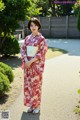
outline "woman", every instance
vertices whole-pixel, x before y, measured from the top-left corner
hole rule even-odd
[[[42,74],[44,70],[45,59],[45,55],[47,51],[48,47],[45,39],[39,31],[40,27],[41,29],[41,24],[39,20],[38,19],[33,17],[33,19],[32,17],[28,23],[28,27],[30,31],[31,30],[32,33],[25,38],[24,42],[21,47],[22,54],[21,52],[22,65],[23,63],[24,65],[24,105],[29,107],[28,112],[37,113],[41,112],[40,111],[41,95],[42,78]]]

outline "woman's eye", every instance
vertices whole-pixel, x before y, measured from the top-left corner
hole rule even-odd
[[[30,27],[36,27],[36,25],[34,26],[31,25]]]

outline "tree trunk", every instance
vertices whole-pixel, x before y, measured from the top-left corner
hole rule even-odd
[[[6,33],[1,41],[1,37],[0,40],[1,44],[0,45],[0,50],[6,38]]]
[[[54,0],[49,0],[49,4],[51,8],[52,12],[52,16],[56,16],[55,11],[55,5]]]

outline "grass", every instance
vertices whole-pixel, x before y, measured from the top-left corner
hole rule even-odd
[[[11,83],[10,88],[11,86],[10,91],[10,92],[5,94],[1,99],[0,97],[0,110],[4,110],[8,108],[12,103],[13,102],[14,102],[21,92],[23,85],[24,81],[23,76],[23,71],[20,66],[21,66],[21,61],[20,56],[22,55],[18,54],[16,56],[12,56],[8,58],[6,58],[0,57],[0,62],[3,62],[9,65],[9,67],[10,65],[13,71],[15,76],[14,81]],[[66,53],[67,53],[67,51],[57,48],[49,48],[47,54],[46,55],[46,59],[48,59],[52,58],[57,57]]]
[[[77,104],[74,110],[75,114],[78,114],[80,117],[80,99],[78,102],[78,106]],[[79,91],[77,91],[79,95],[79,100],[80,98],[80,89],[77,90]],[[79,72],[80,74],[80,71]]]
[[[48,50],[47,54],[46,55],[46,59],[54,58],[55,57],[59,56],[63,54],[66,54],[67,52],[67,51],[62,49],[49,47]]]
[[[75,114],[78,114],[80,117],[80,100],[79,103],[74,110]]]

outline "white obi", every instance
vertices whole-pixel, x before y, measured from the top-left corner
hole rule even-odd
[[[27,52],[27,56],[34,57],[36,54],[38,50],[38,46],[26,46]]]

